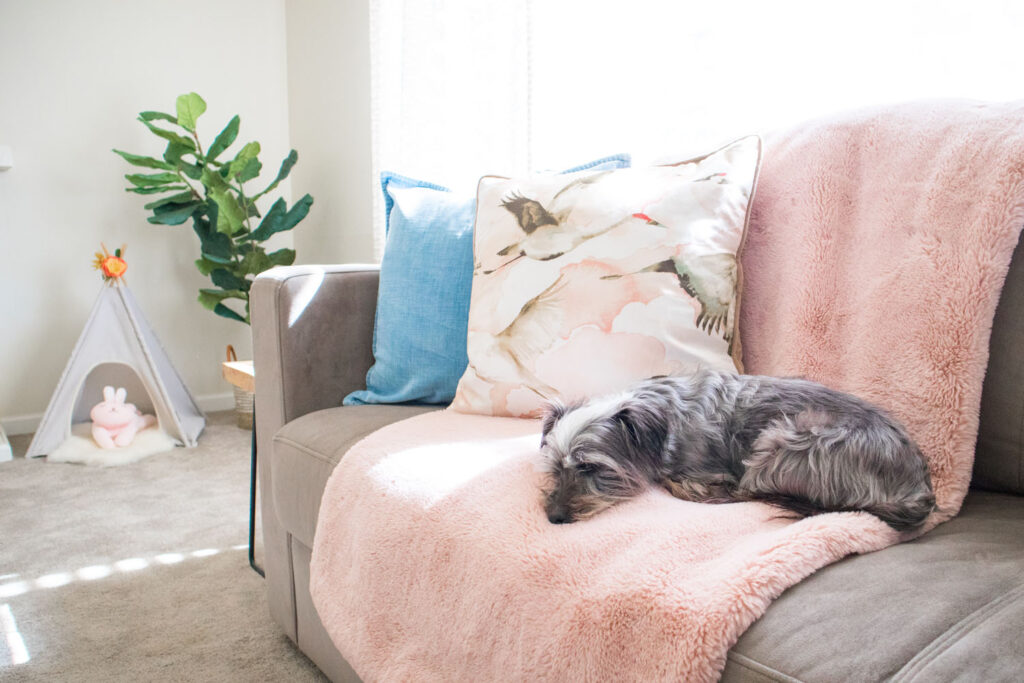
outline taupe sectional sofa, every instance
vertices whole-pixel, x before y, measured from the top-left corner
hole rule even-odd
[[[980,431],[972,488],[958,517],[916,541],[863,556],[850,557],[822,570],[785,592],[731,649],[723,681],[1024,681],[1024,318],[1024,246],[1018,246],[996,315],[982,402]],[[309,564],[321,494],[330,473],[352,444],[382,426],[438,407],[416,406],[339,407],[345,394],[362,386],[373,359],[371,349],[378,277],[375,265],[280,267],[259,276],[252,291],[260,484],[266,582],[272,618],[333,681],[359,680],[325,633],[308,593]]]

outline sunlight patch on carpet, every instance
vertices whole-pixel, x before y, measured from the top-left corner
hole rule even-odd
[[[59,573],[55,573],[42,576],[36,579],[35,585],[42,588],[54,588],[66,585],[73,580],[71,574],[64,572]]]
[[[219,554],[223,550],[216,548],[203,548],[191,551],[158,554],[149,558],[135,557],[115,561],[107,565],[97,564],[66,572],[54,572],[40,576],[33,580],[19,580],[0,583],[0,598],[14,597],[34,590],[58,588],[79,581],[94,581],[112,576],[115,572],[130,573],[142,570],[155,564],[164,565],[178,564],[189,558],[206,558]],[[248,545],[231,546],[230,550],[248,550]],[[19,577],[18,573],[11,573],[7,577]]]
[[[82,568],[76,571],[75,574],[79,579],[89,581],[104,578],[111,575],[112,570],[109,566],[103,565],[93,565],[91,566]]]
[[[30,660],[30,657],[22,637],[19,631],[13,614],[8,604],[2,604],[0,607],[0,629],[3,630],[10,657],[11,664],[16,665],[24,664]]]

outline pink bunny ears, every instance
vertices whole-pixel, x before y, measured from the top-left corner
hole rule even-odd
[[[122,387],[117,388],[115,393],[114,386],[105,386],[103,390],[104,402],[113,402],[124,403],[126,398],[126,389]]]

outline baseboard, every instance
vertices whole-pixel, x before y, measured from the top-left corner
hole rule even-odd
[[[34,433],[42,419],[44,413],[36,413],[27,415],[7,417],[0,420],[0,426],[9,435],[21,435]],[[199,408],[204,412],[215,412],[234,409],[234,395],[232,391],[227,393],[211,394],[195,397]]]
[[[196,397],[196,401],[203,412],[215,412],[227,410],[233,410],[235,406],[234,392],[226,392],[228,393],[212,394]]]
[[[28,415],[9,417],[0,420],[0,425],[10,436],[34,433],[38,425],[42,418],[42,413]]]

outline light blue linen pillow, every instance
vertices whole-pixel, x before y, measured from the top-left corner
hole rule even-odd
[[[475,196],[454,193],[442,186],[387,172],[380,174],[385,203],[386,243],[380,269],[378,297],[373,342],[374,363],[367,374],[366,389],[353,392],[344,398],[343,405],[402,403],[448,404],[453,399],[459,381],[468,363],[466,344],[473,264],[473,226],[475,215]],[[563,171],[603,170],[630,167],[630,155],[614,155]]]

